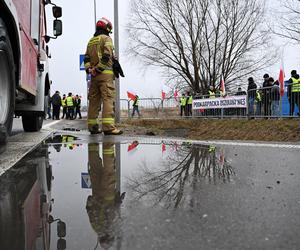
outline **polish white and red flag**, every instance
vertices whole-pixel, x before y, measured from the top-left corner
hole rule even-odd
[[[135,100],[136,95],[128,91],[127,92],[127,96],[129,100]]]
[[[225,87],[225,83],[223,75],[221,76],[220,91],[222,92],[222,96],[225,96],[226,92]]]
[[[283,96],[284,94],[284,80],[285,76],[284,71],[283,64],[282,62],[280,69],[279,77],[278,79],[280,86],[280,95]]]

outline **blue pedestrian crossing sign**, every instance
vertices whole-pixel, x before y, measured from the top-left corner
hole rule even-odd
[[[87,173],[81,173],[81,188],[84,189],[90,189],[92,188],[90,175]]]
[[[80,70],[85,70],[84,63],[84,59],[85,55],[81,54],[79,57],[79,60]]]

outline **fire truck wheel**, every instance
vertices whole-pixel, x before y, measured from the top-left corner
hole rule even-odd
[[[5,24],[0,17],[0,143],[6,142],[7,135],[11,133],[12,127],[14,110],[15,94],[15,69],[14,65],[13,54],[10,41]]]
[[[24,131],[27,132],[35,132],[39,131],[42,127],[43,121],[43,117],[37,114],[24,114],[22,117],[22,122]]]

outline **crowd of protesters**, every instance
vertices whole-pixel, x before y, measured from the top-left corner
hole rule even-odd
[[[269,74],[264,74],[264,80],[261,88],[258,88],[254,81],[252,77],[248,78],[248,112],[250,116],[280,116],[280,102],[281,98],[280,93],[280,85],[278,80],[275,81],[274,78],[269,76]],[[296,104],[299,110],[300,102],[300,79],[298,74],[296,70],[291,70],[291,77],[288,81],[287,95],[290,106],[289,116],[293,116],[294,114]]]
[[[73,95],[72,93],[68,93],[68,95],[63,94],[61,98],[60,92],[58,91],[57,90],[53,96],[49,98],[48,103],[48,109],[47,111],[48,119],[58,120],[63,119],[68,119],[72,120],[77,118],[77,114],[80,120],[81,118],[82,120],[81,109],[81,96],[77,95]],[[62,108],[62,117],[60,117],[60,112]],[[51,111],[51,106],[52,108],[52,114]]]
[[[246,91],[239,87],[237,91],[234,95],[238,96],[242,95],[247,96],[248,104],[248,114],[246,108],[227,108],[223,110],[221,109],[206,109],[201,111],[203,116],[215,116],[226,115],[251,116],[249,117],[259,116],[270,117],[268,116],[279,117],[281,114],[280,104],[281,98],[281,93],[280,84],[278,80],[275,81],[273,77],[270,77],[267,73],[263,75],[263,79],[261,87],[256,84],[253,77],[248,77],[248,86]],[[190,92],[184,93],[181,96],[180,101],[180,116],[192,116],[192,108],[193,98],[206,98],[211,99],[223,96],[224,98],[223,92],[213,86],[209,86],[206,95],[198,96],[192,96]],[[287,82],[287,96],[290,108],[289,112],[289,116],[294,116],[296,105],[299,110],[300,104],[300,78],[296,70],[291,70],[291,77]],[[297,115],[300,116],[298,111]]]

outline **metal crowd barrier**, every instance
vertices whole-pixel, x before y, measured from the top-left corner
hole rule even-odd
[[[176,98],[168,98],[163,100],[160,98],[139,98],[139,111],[142,118],[160,118],[158,119],[167,118],[223,118],[267,118],[300,117],[299,109],[300,101],[300,92],[295,94],[288,92],[289,85],[285,85],[284,95],[281,95],[279,86],[275,86],[234,93],[224,96],[217,95],[213,96],[203,95],[193,96],[193,104],[185,107],[183,110],[180,105],[180,97]],[[121,118],[139,118],[137,113],[132,117],[133,108],[132,106],[133,102],[125,99],[121,99]]]

